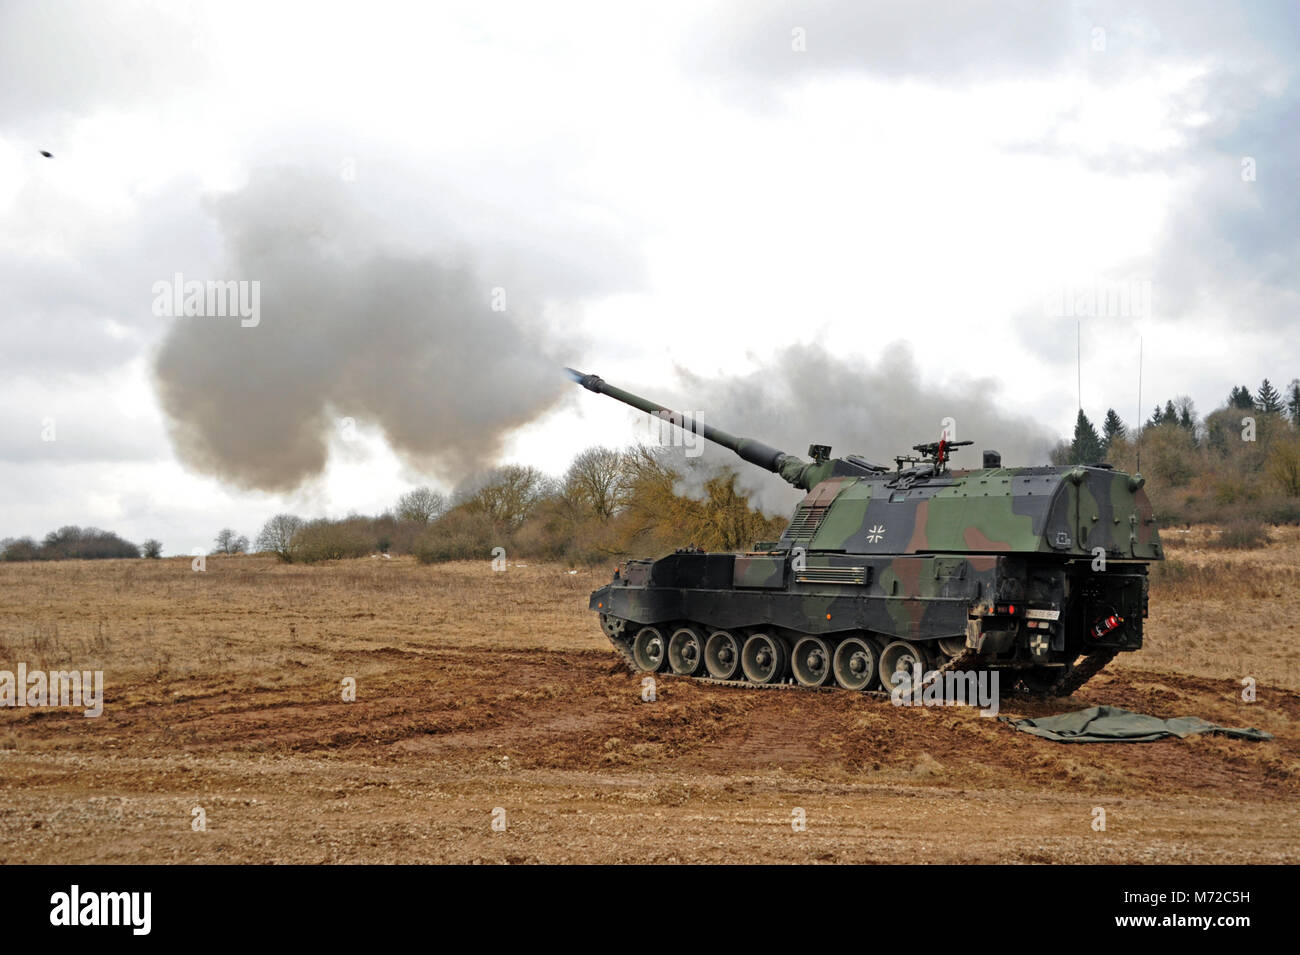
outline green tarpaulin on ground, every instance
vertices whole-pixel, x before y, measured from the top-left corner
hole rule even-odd
[[[1196,717],[1180,717],[1166,720],[1109,706],[1097,706],[1075,712],[1046,717],[1018,719],[1000,717],[1001,721],[1009,723],[1018,730],[1055,741],[1068,743],[1113,742],[1148,742],[1171,737],[1184,738],[1199,733],[1212,733],[1259,741],[1272,739],[1272,734],[1253,728],[1234,728],[1219,726]]]

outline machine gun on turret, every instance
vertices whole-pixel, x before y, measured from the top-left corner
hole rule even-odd
[[[923,466],[928,465],[932,467],[934,473],[938,474],[945,470],[952,452],[962,447],[973,444],[973,441],[949,441],[942,437],[939,441],[920,444],[913,446],[912,450],[919,452],[919,456],[899,456],[895,458],[897,469],[901,472],[905,463],[915,464]]]

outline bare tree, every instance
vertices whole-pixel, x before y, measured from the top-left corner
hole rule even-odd
[[[422,486],[402,495],[397,502],[397,515],[401,520],[426,525],[440,517],[447,510],[447,502],[443,495],[426,486]]]
[[[1193,401],[1189,396],[1183,395],[1175,398],[1175,407],[1178,412],[1178,423],[1190,433],[1196,434],[1201,424]]]
[[[163,546],[161,542],[155,539],[146,539],[141,546],[141,552],[143,557],[152,559],[156,559],[161,557]]]
[[[470,512],[484,514],[496,524],[512,530],[522,524],[535,510],[537,506],[554,488],[554,481],[532,466],[508,465],[493,469],[460,489],[456,495],[457,503]]]
[[[218,534],[215,540],[215,554],[237,554],[246,552],[249,544],[248,538],[237,534],[233,529],[223,528]]]
[[[289,562],[293,560],[296,553],[296,539],[304,526],[304,521],[299,517],[289,514],[278,514],[269,519],[258,534],[256,545],[259,552],[275,553],[282,561]]]
[[[594,447],[581,452],[573,461],[563,479],[562,492],[564,499],[577,509],[594,515],[604,521],[612,516],[625,502],[627,491],[624,456],[621,452],[603,447]]]

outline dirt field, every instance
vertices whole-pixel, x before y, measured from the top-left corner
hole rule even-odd
[[[1274,732],[1269,744],[1214,738],[1136,745],[1061,745],[1029,737],[967,709],[905,709],[840,692],[752,691],[660,679],[657,702],[642,702],[640,680],[622,670],[586,608],[586,595],[609,574],[534,563],[494,574],[487,561],[436,566],[376,558],[303,568],[256,557],[210,558],[200,574],[184,559],[0,565],[0,669],[103,669],[105,713],[89,720],[77,710],[0,709],[0,862],[1299,862],[1300,676],[1295,649],[1300,607],[1300,534],[1282,529],[1267,550],[1222,553],[1205,547],[1210,531],[1163,533],[1182,576],[1153,591],[1147,650],[1122,658],[1067,702],[1003,702],[1003,715],[1044,714],[1106,703],[1163,716],[1193,715]],[[1258,701],[1242,703],[1240,679],[1258,680]],[[342,680],[356,679],[357,701],[341,700]],[[1095,807],[1106,809],[1106,831],[1092,830]],[[196,807],[206,815],[206,832],[191,828]],[[505,831],[493,831],[494,810],[504,810]],[[804,832],[791,826],[799,809],[807,819]]]

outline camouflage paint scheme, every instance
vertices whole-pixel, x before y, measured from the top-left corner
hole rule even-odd
[[[740,555],[679,553],[654,561],[629,561],[616,581],[592,594],[590,609],[643,624],[690,620],[728,631],[769,625],[814,635],[861,630],[896,638],[928,640],[966,635],[969,617],[990,613],[995,600],[1023,601],[1049,609],[1063,604],[1066,579],[1101,578],[1116,586],[1120,615],[1137,622],[1094,644],[1135,649],[1141,645],[1140,619],[1145,608],[1145,563],[1162,557],[1148,499],[1127,475],[1111,469],[1082,468],[1008,468],[944,472],[935,477],[906,480],[894,475],[831,478],[816,485],[799,506],[779,543],[769,552]],[[1095,547],[1104,550],[1107,572],[1094,572]]]
[[[1147,564],[1164,558],[1143,480],[1105,466],[947,469],[944,455],[892,471],[853,456],[831,459],[826,448],[810,463],[755,442],[700,425],[700,433],[807,491],[780,540],[741,554],[681,551],[657,560],[628,560],[612,582],[591,595],[589,609],[629,625],[610,639],[626,643],[640,626],[692,624],[704,630],[777,633],[786,637],[867,635],[881,640],[903,639],[927,646],[957,638],[990,660],[1024,666],[1060,664],[1097,649],[1139,649],[1147,606]],[[664,408],[574,371],[580,384],[656,414]],[[1091,628],[1114,613],[1124,621],[1098,637]],[[676,415],[683,427],[695,427],[691,419]]]

